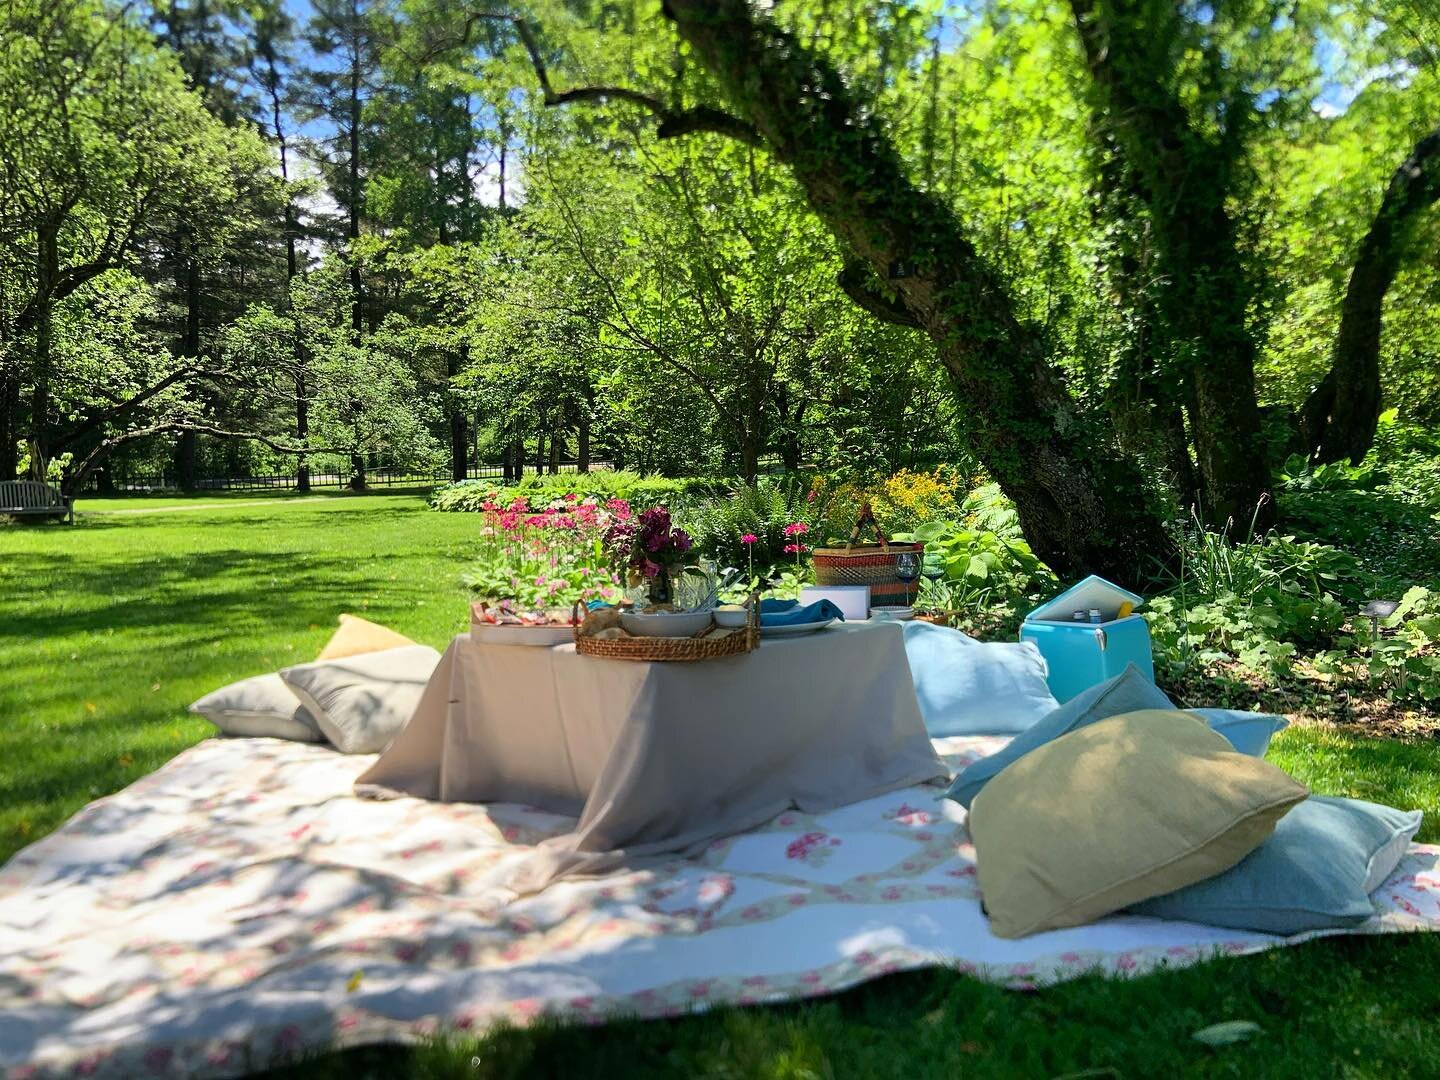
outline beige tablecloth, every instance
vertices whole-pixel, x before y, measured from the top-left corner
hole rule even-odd
[[[658,854],[688,851],[761,824],[791,807],[814,814],[946,774],[921,721],[899,623],[837,625],[813,635],[769,639],[747,656],[694,663],[651,663],[578,656],[572,644],[549,648],[482,644],[460,635],[448,647],[408,725],[355,786],[358,793],[375,797],[409,795],[444,801],[523,803],[579,818],[574,832],[545,842],[507,885],[531,893],[558,877],[599,873]]]

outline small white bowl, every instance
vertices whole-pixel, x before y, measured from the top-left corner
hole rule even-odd
[[[747,625],[749,613],[745,607],[737,605],[718,607],[712,612],[716,625],[723,628],[740,628]]]
[[[631,635],[650,637],[691,637],[707,627],[712,622],[712,613],[709,609],[704,611],[642,613],[622,612],[620,616],[622,628]]]

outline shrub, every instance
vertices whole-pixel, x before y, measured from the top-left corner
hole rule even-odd
[[[807,526],[807,538],[818,529],[815,510],[818,500],[810,498],[810,486],[800,477],[761,478],[755,485],[739,485],[721,495],[684,495],[672,501],[670,507],[676,520],[694,540],[698,550],[725,566],[747,567],[752,559],[757,568],[793,561],[793,554],[783,550],[794,541],[783,533],[787,526],[799,522]],[[740,542],[743,535],[753,535],[757,539],[752,546]]]
[[[1342,685],[1349,684],[1380,690],[1391,698],[1429,702],[1440,701],[1440,594],[1422,586],[1416,586],[1407,591],[1398,610],[1385,623],[1388,635],[1375,641],[1341,637],[1336,643],[1339,648],[1321,653],[1314,660],[1316,670]]]
[[[642,475],[626,471],[598,471],[589,473],[529,474],[520,483],[505,485],[489,480],[469,480],[450,485],[437,491],[431,498],[432,507],[441,511],[481,512],[485,502],[507,502],[519,495],[537,502],[558,499],[568,494],[597,499],[622,498],[641,508],[671,502],[684,495],[716,494],[728,490],[729,482],[714,478],[670,478]]]

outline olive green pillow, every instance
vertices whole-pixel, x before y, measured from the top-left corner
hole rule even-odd
[[[994,934],[1007,938],[1087,923],[1117,910],[1207,879],[1232,867],[1269,836],[1284,813],[1307,797],[1308,789],[1265,761],[1236,752],[1228,741],[1198,717],[1144,710],[1115,717],[1070,733],[1031,751],[990,780],[971,805],[969,827],[976,851],[978,881]]]

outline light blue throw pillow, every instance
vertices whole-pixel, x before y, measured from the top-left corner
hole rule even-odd
[[[1313,796],[1290,810],[1279,822],[1273,834],[1234,867],[1214,877],[1131,907],[1133,914],[1288,936],[1314,930],[1355,926],[1371,918],[1374,909],[1369,896],[1394,871],[1420,825],[1423,814],[1352,799]]]
[[[1019,734],[999,752],[973,763],[958,775],[946,795],[967,808],[989,780],[1011,763],[1033,750],[1070,732],[1111,717],[1146,709],[1174,709],[1174,705],[1166,695],[1140,672],[1134,664],[1129,664],[1122,673],[1077,695]]]
[[[904,623],[905,646],[921,712],[930,737],[1021,733],[1058,707],[1046,683],[1047,668],[1039,650],[1031,643],[981,643],[959,631],[916,620]]]
[[[1224,736],[1239,752],[1256,757],[1264,756],[1272,737],[1287,727],[1289,723],[1285,718],[1275,715],[1237,710],[1214,708],[1195,708],[1188,711],[1204,719],[1216,731]]]

